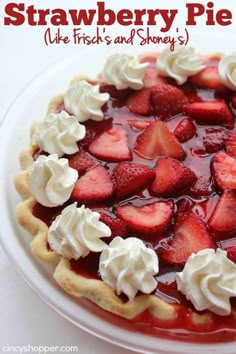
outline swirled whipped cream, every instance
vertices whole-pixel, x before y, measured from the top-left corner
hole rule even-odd
[[[227,258],[227,252],[218,248],[216,252],[212,249],[205,249],[200,251],[196,254],[192,254],[189,258],[182,272],[176,274],[176,279],[179,292],[180,291],[190,300],[196,309],[200,311],[208,309],[217,314],[222,316],[229,315],[231,311],[230,297],[236,296],[236,264]]]
[[[66,154],[73,154],[79,150],[77,144],[78,141],[84,138],[86,133],[86,129],[84,125],[79,124],[77,118],[73,116],[70,116],[67,112],[63,111],[57,114],[50,113],[46,116],[45,120],[40,123],[35,134],[35,140],[38,145],[40,149],[51,154],[56,154],[60,157]]]
[[[218,65],[218,69],[221,82],[230,89],[236,91],[236,53],[231,53],[233,54],[226,55],[221,59]]]
[[[143,81],[145,70],[148,64],[146,63],[140,63],[136,57],[131,56],[124,54],[115,54],[108,57],[103,70],[103,77],[104,81],[108,84],[115,85],[116,88],[120,90],[130,88],[137,90],[141,89],[143,86]]]
[[[129,299],[133,299],[139,290],[147,294],[152,292],[156,288],[157,282],[153,276],[159,272],[158,258],[154,250],[147,248],[141,240],[131,237],[123,240],[121,237],[117,236],[111,242],[108,248],[104,249],[100,256],[99,269],[103,281],[119,294],[123,293],[127,295]]]
[[[28,186],[31,193],[38,202],[44,206],[49,207],[53,207],[61,205],[69,199],[75,184],[78,178],[78,172],[74,169],[69,167],[68,160],[64,158],[59,159],[57,155],[53,154],[46,157],[42,155],[36,160],[29,170],[28,181]]]
[[[107,244],[100,239],[103,237],[107,237],[111,236],[111,231],[108,226],[99,220],[100,214],[91,210],[83,205],[79,208],[77,208],[77,202],[65,208],[62,212],[49,227],[48,236],[48,241],[52,250],[56,251],[59,254],[66,258],[78,260],[81,257],[86,257],[90,251],[95,252],[100,252],[106,248]]]
[[[74,81],[71,85],[67,91],[64,96],[64,103],[66,111],[73,115],[77,118],[79,122],[83,122],[89,119],[95,120],[96,121],[100,121],[104,119],[104,115],[101,109],[104,104],[108,101],[110,97],[108,93],[99,93],[99,85],[92,85],[84,80],[80,81]]]
[[[177,84],[180,85],[187,81],[188,77],[193,75],[199,72],[205,68],[204,62],[204,58],[200,56],[200,54],[192,47],[188,47],[176,46],[174,52],[167,48],[163,51],[157,59],[157,69],[159,74],[166,77],[170,77],[176,80]]]

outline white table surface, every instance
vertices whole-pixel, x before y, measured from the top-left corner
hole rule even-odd
[[[58,345],[77,345],[81,354],[95,353],[102,354],[111,353],[116,354],[120,353],[127,354],[132,352],[114,346],[99,339],[81,330],[63,318],[50,308],[27,286],[7,259],[0,246],[0,353],[2,345],[39,345],[43,346]],[[72,45],[55,45],[47,47],[42,39],[44,28],[22,26],[18,27],[3,27],[1,17],[0,32],[0,121],[10,105],[28,82],[38,73],[54,62],[59,61],[79,51],[79,47]],[[61,0],[60,2],[53,0],[46,2],[35,0],[27,3],[35,4],[42,8],[50,4],[50,8],[57,7],[78,8],[78,1]],[[83,6],[93,7],[96,1],[80,1]],[[168,1],[168,8],[182,6],[173,1]],[[226,0],[224,6],[232,10],[233,6],[230,1]],[[8,1],[2,0],[0,6],[0,14],[2,14],[4,6]],[[119,8],[127,7],[126,1],[119,1]],[[149,1],[149,5],[153,4],[157,7],[156,1]],[[219,5],[220,1],[214,1]],[[136,8],[141,7],[136,4]],[[87,29],[88,32],[93,29]]]

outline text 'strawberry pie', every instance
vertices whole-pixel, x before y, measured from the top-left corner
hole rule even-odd
[[[201,55],[192,47],[176,47],[174,51],[167,49],[160,53],[137,58],[124,54],[114,54],[108,58],[98,80],[74,79],[65,93],[52,99],[45,119],[33,126],[30,147],[23,151],[20,158],[22,169],[15,179],[16,188],[23,200],[17,207],[18,223],[34,236],[30,247],[34,256],[55,266],[54,278],[65,291],[74,296],[87,298],[109,312],[149,327],[154,327],[166,332],[185,334],[189,339],[198,337],[199,342],[236,340],[236,133],[235,124],[236,102],[236,54],[217,56]]]

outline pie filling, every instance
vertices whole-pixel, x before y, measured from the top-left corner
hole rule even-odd
[[[98,82],[101,93],[109,92],[112,97],[101,107],[105,119],[100,121],[88,120],[82,123],[86,128],[86,136],[78,142],[79,153],[91,158],[91,165],[78,173],[80,178],[99,166],[103,166],[111,177],[121,163],[139,164],[155,172],[159,165],[163,167],[163,174],[155,184],[155,176],[147,175],[150,181],[136,188],[133,193],[112,193],[107,198],[86,200],[83,195],[72,192],[70,199],[63,206],[53,207],[46,207],[36,202],[32,210],[33,215],[41,220],[49,227],[65,207],[76,202],[78,208],[83,205],[100,214],[105,224],[108,218],[121,219],[125,214],[124,221],[129,211],[125,206],[146,207],[147,219],[149,211],[153,213],[152,205],[160,202],[169,203],[172,209],[170,218],[165,227],[160,229],[153,227],[150,233],[147,225],[141,221],[145,214],[144,207],[139,217],[141,228],[136,225],[128,226],[124,222],[119,227],[122,234],[105,237],[103,241],[109,244],[115,236],[120,236],[124,238],[135,237],[142,240],[147,247],[155,251],[159,259],[159,271],[155,278],[157,282],[156,288],[151,294],[175,307],[175,317],[171,320],[159,320],[147,310],[132,319],[135,323],[142,324],[150,328],[168,329],[166,335],[176,333],[185,340],[215,341],[234,340],[236,336],[236,297],[231,297],[231,314],[227,316],[220,316],[209,311],[197,311],[183,293],[178,290],[176,280],[176,272],[183,272],[185,262],[180,259],[185,256],[173,250],[180,245],[173,242],[177,232],[195,234],[195,229],[191,230],[191,217],[201,230],[203,222],[210,238],[205,248],[222,249],[227,251],[227,257],[236,263],[236,225],[227,227],[219,219],[215,211],[217,207],[225,213],[225,202],[229,217],[228,224],[232,223],[230,217],[236,218],[236,212],[232,210],[234,193],[236,186],[236,167],[229,167],[225,161],[226,152],[232,159],[236,158],[236,150],[232,153],[232,145],[229,141],[235,133],[234,104],[234,92],[223,85],[219,86],[209,79],[209,87],[195,74],[179,86],[173,78],[156,75],[156,56],[152,55],[142,58],[142,63],[148,63],[146,71],[151,75],[154,85],[140,90],[126,89],[117,90],[111,85],[104,84],[102,76]],[[157,113],[155,106],[155,87],[159,85],[167,85],[180,89],[186,101],[182,110],[172,106],[171,111],[175,113],[166,117],[162,116],[163,112]],[[155,134],[159,134],[154,125],[157,121],[164,125],[176,138],[183,150],[171,147],[167,155],[163,143],[156,155],[146,146],[149,136],[148,129],[153,129]],[[70,261],[72,271],[86,278],[102,280],[99,271],[99,252],[91,252],[85,257]],[[107,147],[107,158],[99,156],[100,137],[107,131],[108,137],[113,134],[115,128],[114,145],[119,134],[127,140],[128,151],[123,151],[123,145],[120,149],[123,155],[127,154],[127,158],[120,159],[118,150],[117,160],[109,161],[109,147]],[[216,101],[225,103],[230,113],[225,112],[226,120],[221,121],[221,115],[213,112],[212,116],[205,118],[205,110],[202,117],[200,111],[194,112],[195,106],[188,108],[190,104],[206,103],[206,111]],[[165,180],[169,178],[168,173],[173,174],[173,181],[180,162],[192,171],[185,171],[183,177],[172,189],[166,190]],[[152,95],[150,107],[142,106],[138,97],[135,102],[134,93],[144,91],[143,101],[146,102],[145,91]],[[216,57],[206,59],[206,67],[215,72],[220,59]],[[224,177],[228,182],[222,187],[222,177],[218,177],[217,163],[226,171]],[[75,168],[77,152],[74,154],[61,156],[67,158],[71,167]],[[176,221],[180,214],[186,218],[176,232]],[[56,114],[66,110],[63,102],[57,104]],[[34,161],[41,155],[49,155],[41,150],[37,150],[34,155]],[[211,316],[207,323],[195,314]],[[120,293],[121,300],[126,303],[129,297]],[[169,144],[168,135],[158,137]],[[232,176],[233,181],[228,181],[228,170]],[[228,197],[226,202],[222,199],[223,194]],[[174,158],[177,149],[178,158]],[[222,205],[218,204],[221,197]],[[96,144],[90,144],[96,139]],[[180,241],[185,239],[181,236]],[[197,317],[193,320],[188,318]]]

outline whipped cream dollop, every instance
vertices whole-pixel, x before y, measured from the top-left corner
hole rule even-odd
[[[70,116],[67,112],[63,111],[57,114],[50,113],[46,116],[45,120],[40,123],[35,134],[35,140],[40,149],[51,154],[56,154],[60,157],[66,154],[73,154],[79,150],[78,147],[77,142],[85,137],[86,131],[86,127],[80,124],[75,116]]]
[[[226,55],[221,59],[218,65],[218,70],[221,82],[230,89],[236,91],[236,53],[231,53],[233,54]]]
[[[141,240],[132,237],[125,239],[123,239],[117,235],[111,242],[108,248],[104,249],[100,257],[99,268],[100,274],[104,282],[108,284],[119,296],[122,292],[127,295],[129,299],[133,299],[139,290],[142,292],[147,294],[152,292],[156,288],[157,282],[154,277],[158,272],[159,270],[158,258],[154,250],[147,248]]]
[[[108,57],[103,70],[103,77],[104,81],[108,84],[115,85],[116,88],[120,90],[130,88],[137,90],[141,89],[143,86],[143,81],[145,70],[148,64],[146,63],[140,63],[136,57],[131,56],[124,54],[115,54]]]
[[[182,272],[176,273],[176,279],[179,292],[180,291],[190,300],[196,309],[200,311],[208,309],[217,314],[222,316],[229,315],[231,311],[230,297],[236,296],[236,264],[227,258],[227,252],[218,248],[216,252],[212,249],[205,249],[200,251],[196,254],[192,254],[189,258]]]
[[[89,119],[95,120],[96,121],[100,121],[104,119],[104,115],[101,109],[104,104],[108,101],[110,97],[108,93],[99,93],[99,85],[93,85],[84,80],[76,81],[72,82],[72,83],[67,91],[64,96],[64,103],[66,111],[73,115],[77,118],[79,122],[83,122]]]
[[[48,235],[48,241],[51,248],[59,254],[68,259],[73,259],[77,260],[81,257],[86,257],[90,251],[95,252],[102,252],[108,245],[100,238],[111,236],[111,231],[108,226],[99,220],[100,214],[91,210],[83,205],[79,208],[77,208],[77,202],[65,208],[59,216],[54,221],[49,228]]]
[[[64,158],[59,159],[57,155],[53,154],[54,155],[45,156],[41,155],[38,158],[30,168],[28,178],[28,186],[31,193],[38,202],[42,205],[48,207],[53,207],[61,205],[69,199],[75,184],[78,178],[78,173],[74,168],[69,167],[68,160]]]
[[[187,81],[188,77],[193,75],[199,72],[205,68],[204,64],[205,60],[193,47],[176,46],[173,52],[168,47],[163,51],[157,59],[157,64],[156,62],[157,69],[159,74],[166,77],[170,77],[176,80],[177,84],[180,85]]]

